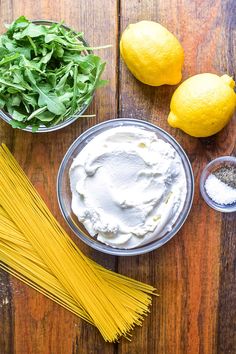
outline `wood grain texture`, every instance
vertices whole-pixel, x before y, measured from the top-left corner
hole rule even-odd
[[[12,306],[12,290],[11,288],[8,274],[5,272],[1,272],[0,275],[0,352],[7,353],[14,353],[14,338],[12,335],[14,328],[14,318]]]
[[[236,308],[235,304],[236,294],[236,281],[235,283],[236,275],[236,212],[228,215],[223,215],[221,239],[221,257],[220,278],[219,301],[218,324],[218,353],[222,354],[229,353],[236,353]]]
[[[183,133],[168,126],[167,122],[170,100],[175,87],[165,86],[154,88],[142,84],[133,77],[121,59],[119,79],[120,87],[119,93],[120,101],[119,110],[120,116],[138,118],[148,120],[170,132],[185,149],[192,163],[196,184],[196,188],[193,207],[189,217],[184,226],[171,242],[160,249],[141,257],[119,259],[119,271],[127,273],[132,276],[153,284],[158,288],[161,296],[154,302],[151,313],[141,330],[136,331],[132,343],[128,345],[124,340],[119,347],[119,353],[138,353],[142,351],[146,353],[176,354],[189,353],[216,353],[218,349],[217,334],[223,324],[223,318],[227,318],[229,322],[232,317],[228,315],[229,307],[224,304],[219,305],[219,293],[221,248],[221,229],[225,230],[221,214],[213,211],[205,204],[199,194],[199,178],[204,165],[216,156],[232,154],[235,143],[235,120],[230,123],[226,129],[216,136],[206,139],[198,139],[192,138]],[[128,24],[145,19],[157,21],[164,25],[180,39],[185,51],[185,60],[183,78],[202,72],[225,73],[234,74],[233,62],[230,57],[229,38],[232,34],[232,25],[233,17],[232,6],[223,1],[189,1],[185,0],[178,2],[170,0],[129,2],[122,0],[120,5],[121,21],[121,33]],[[231,347],[236,344],[232,336],[233,330],[229,324],[224,332],[226,337],[223,347],[227,342]],[[229,282],[228,286],[232,291],[232,268],[228,279],[224,271],[224,280]],[[225,316],[220,316],[221,324],[218,324],[218,309],[222,312],[224,306]],[[236,299],[232,292],[228,295],[232,302]],[[231,231],[233,227],[232,219],[228,226]],[[218,341],[223,341],[223,336],[219,336]],[[232,249],[226,256],[231,256]]]
[[[120,34],[129,23],[147,19],[158,21],[165,26],[179,38],[185,50],[185,60],[183,78],[202,72],[227,73],[233,75],[235,71],[235,0],[229,0],[141,0],[108,0],[80,0],[34,1],[0,0],[1,32],[4,22],[10,22],[18,16],[23,14],[32,19],[42,18],[56,20],[64,19],[66,24],[85,33],[85,37],[91,45],[113,44],[112,49],[102,50],[98,53],[108,62],[104,78],[109,78],[109,85],[97,92],[88,113],[96,113],[96,118],[82,119],[60,131],[48,134],[31,134],[13,129],[4,122],[0,122],[0,143],[5,141],[57,218],[85,253],[111,269],[118,268],[119,272],[154,285],[158,288],[160,296],[154,300],[151,312],[145,321],[143,327],[135,329],[131,344],[125,340],[116,345],[105,344],[98,332],[92,327],[4,272],[0,272],[0,354],[136,354],[141,352],[145,354],[224,354],[236,352],[235,321],[236,316],[235,259],[235,214],[223,216],[206,206],[199,194],[199,178],[204,165],[215,156],[235,154],[236,123],[235,119],[218,135],[205,139],[195,139],[169,127],[166,120],[171,97],[176,86],[149,87],[138,82],[128,71],[118,54],[118,42]],[[160,249],[148,254],[137,257],[116,259],[94,251],[75,239],[65,224],[58,208],[55,189],[58,167],[67,149],[77,136],[94,124],[117,116],[145,119],[167,130],[182,144],[192,163],[196,181],[196,189],[193,208],[185,225],[172,241]]]
[[[117,79],[116,71],[117,51],[117,1],[102,1],[96,2],[92,0],[86,1],[34,1],[30,0],[22,1],[14,1],[2,0],[0,4],[1,30],[4,30],[2,24],[10,22],[22,14],[32,19],[39,19],[64,20],[67,25],[85,33],[85,37],[90,45],[98,45],[112,44],[112,49],[100,50],[99,55],[108,63],[103,78],[109,78],[109,86],[97,91],[93,103],[86,113],[91,114],[96,113],[96,118],[88,119],[82,118],[69,127],[57,132],[45,134],[32,134],[13,129],[8,125],[1,121],[0,126],[0,134],[1,142],[6,142],[17,159],[54,214],[65,228],[71,234],[60,213],[56,196],[56,179],[59,166],[64,155],[71,143],[85,130],[97,123],[117,115],[117,99],[116,95]],[[1,332],[0,339],[0,354],[43,354],[114,353],[114,346],[104,342],[98,331],[35,291],[12,278],[10,282],[5,274],[1,272],[4,284],[1,297],[7,296],[9,302],[0,313],[0,328]],[[117,261],[110,256],[104,257],[85,246],[71,235],[83,251],[88,255],[113,270]],[[8,295],[8,287],[12,297]]]
[[[221,236],[220,276],[219,287],[218,328],[218,344],[217,348],[219,354],[232,353],[236,353],[236,280],[236,213],[234,213],[229,215],[225,214],[222,219]],[[225,59],[231,73],[235,72],[235,64],[236,48],[236,17],[228,14],[236,14],[236,2],[232,0],[222,4],[224,16],[225,29],[227,34],[225,43],[225,47],[228,54]],[[222,149],[226,142],[231,146],[230,150],[235,157],[236,155],[236,148],[235,144],[236,130],[236,123],[232,127],[232,133],[228,136],[225,135],[225,139],[221,141]]]

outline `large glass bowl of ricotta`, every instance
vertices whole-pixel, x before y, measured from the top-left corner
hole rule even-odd
[[[57,193],[60,209],[66,221],[75,234],[88,245],[95,249],[108,254],[119,256],[128,256],[144,254],[160,247],[169,241],[180,229],[184,223],[191,209],[194,191],[194,179],[190,162],[184,150],[173,137],[162,129],[148,122],[142,120],[121,118],[107,121],[96,125],[86,131],[75,140],[66,153],[59,168],[57,183]],[[155,148],[159,150],[155,155]],[[159,205],[156,210],[154,205]]]

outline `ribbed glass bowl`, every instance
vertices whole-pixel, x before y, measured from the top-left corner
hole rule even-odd
[[[79,118],[87,109],[90,105],[93,97],[91,97],[91,101],[87,104],[83,106],[80,110],[76,112],[72,115],[68,117],[63,121],[53,126],[49,127],[47,127],[43,125],[40,126],[36,132],[37,133],[52,132],[63,128],[71,124]],[[13,118],[12,117],[9,113],[5,111],[0,109],[0,118],[2,118],[5,122],[10,123],[10,122]],[[32,22],[35,24],[41,25],[50,26],[51,24],[58,23],[57,21],[41,20],[33,20]],[[32,132],[32,128],[30,126],[22,129],[18,128],[17,129],[23,130],[28,132]],[[85,45],[83,46],[89,47],[88,43],[82,38],[80,38],[80,42],[81,42]],[[88,51],[83,51],[84,55],[86,55],[93,52],[90,50]],[[63,27],[69,31],[73,31],[71,29],[65,25],[61,25]]]
[[[78,237],[88,245],[95,249],[108,254],[119,256],[129,256],[143,254],[151,251],[162,246],[167,242],[177,233],[184,223],[190,211],[192,203],[194,191],[194,180],[191,165],[185,152],[175,139],[162,129],[150,123],[140,120],[123,118],[121,119],[114,119],[96,125],[89,129],[77,138],[68,150],[63,159],[59,169],[57,181],[57,193],[59,205],[62,213],[69,226]],[[148,130],[155,133],[157,137],[171,144],[181,157],[185,172],[187,184],[187,193],[185,202],[182,210],[171,231],[167,232],[164,236],[149,243],[135,248],[129,249],[114,248],[99,241],[88,234],[88,233],[78,219],[73,213],[71,207],[71,203],[72,197],[70,188],[69,171],[73,160],[84,147],[95,137],[104,131],[119,126],[133,126]]]

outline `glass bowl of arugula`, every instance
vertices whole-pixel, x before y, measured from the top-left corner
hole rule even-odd
[[[79,118],[89,106],[93,98],[95,89],[104,85],[106,81],[100,79],[105,66],[100,57],[93,54],[92,50],[83,38],[83,33],[75,32],[61,23],[41,20],[31,21],[22,16],[7,26],[7,31],[0,36],[0,117],[13,127],[32,132],[46,132],[58,130],[70,124]]]

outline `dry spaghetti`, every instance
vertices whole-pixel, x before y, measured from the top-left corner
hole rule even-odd
[[[58,303],[97,327],[106,341],[115,341],[122,335],[128,337],[135,324],[141,325],[144,316],[148,312],[148,308],[151,303],[151,295],[155,289],[150,286],[125,277],[105,269],[89,259],[79,250],[55,219],[6,146],[2,145],[0,151],[0,266],[26,283]]]

